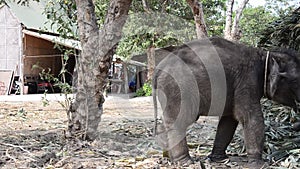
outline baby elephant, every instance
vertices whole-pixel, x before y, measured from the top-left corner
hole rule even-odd
[[[260,103],[260,99],[264,96],[277,102],[291,107],[297,109],[296,102],[300,100],[300,59],[296,52],[286,50],[270,51],[265,51],[255,48],[249,47],[231,42],[224,39],[215,37],[215,38],[194,41],[181,46],[174,51],[170,51],[168,56],[163,59],[156,67],[153,78],[153,94],[156,117],[157,115],[157,96],[163,110],[163,126],[165,132],[158,134],[160,141],[168,151],[171,159],[176,162],[189,163],[191,161],[186,140],[186,129],[201,116],[220,116],[220,120],[218,126],[213,148],[209,158],[213,161],[220,161],[228,158],[225,151],[232,139],[238,123],[242,124],[244,131],[244,137],[248,158],[248,164],[250,168],[260,168],[264,164],[262,157],[264,138],[264,120]]]

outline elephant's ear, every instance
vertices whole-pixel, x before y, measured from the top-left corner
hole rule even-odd
[[[278,83],[280,78],[280,74],[282,73],[279,72],[280,68],[278,63],[277,62],[273,57],[271,60],[270,69],[269,80],[270,78],[269,85],[270,85],[269,90],[269,94],[272,99],[278,87]]]

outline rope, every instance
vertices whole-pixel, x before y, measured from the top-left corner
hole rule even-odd
[[[267,50],[267,55],[265,63],[264,79],[264,96],[268,97],[267,96],[267,77],[268,65],[270,54],[269,50],[268,52]]]

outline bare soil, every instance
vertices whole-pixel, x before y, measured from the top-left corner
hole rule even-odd
[[[92,142],[88,142],[76,140],[67,140],[65,137],[65,132],[67,125],[67,117],[65,111],[57,101],[50,101],[48,106],[44,107],[41,101],[28,102],[0,102],[0,168],[8,169],[15,168],[61,168],[68,169],[91,168],[103,169],[106,168],[200,168],[204,166],[207,168],[242,168],[246,161],[246,157],[242,154],[230,156],[231,162],[224,164],[220,164],[210,163],[206,158],[212,147],[217,121],[217,117],[202,117],[188,129],[188,143],[191,155],[195,160],[195,164],[188,167],[182,167],[177,164],[171,164],[168,158],[163,157],[163,152],[153,136],[153,129],[154,121],[151,97],[147,97],[128,99],[123,97],[113,96],[109,96],[104,105],[104,113],[99,128],[99,138]]]

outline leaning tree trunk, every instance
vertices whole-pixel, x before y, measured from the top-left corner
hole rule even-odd
[[[248,0],[243,0],[236,11],[236,15],[232,26],[231,37],[233,41],[239,41],[241,37],[241,31],[239,27],[239,22],[241,18],[242,14],[243,11],[246,6],[246,4],[250,1]]]
[[[78,74],[76,94],[75,100],[70,108],[69,123],[68,129],[71,136],[74,137],[78,137],[85,140],[92,140],[96,138],[97,134],[97,130],[103,110],[104,97],[103,94],[109,69],[111,64],[112,57],[115,52],[116,47],[121,37],[122,29],[126,21],[130,5],[132,0],[111,0],[110,5],[108,9],[106,18],[103,29],[99,31],[95,14],[93,0],[76,0],[79,33],[82,50],[77,63],[77,72]]]
[[[203,10],[202,3],[197,0],[186,0],[192,10],[194,16],[195,24],[196,28],[197,38],[200,39],[207,37],[207,27],[205,22]]]

